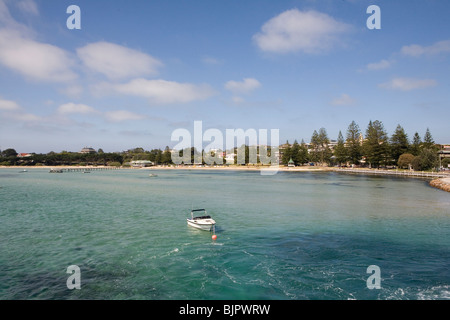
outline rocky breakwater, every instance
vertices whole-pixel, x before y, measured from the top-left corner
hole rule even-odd
[[[445,191],[450,192],[450,178],[439,178],[441,179],[436,179],[431,181],[430,184],[431,186]]]

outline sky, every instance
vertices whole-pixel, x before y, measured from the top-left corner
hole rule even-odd
[[[330,139],[336,139],[340,130],[344,135],[350,123],[355,120],[364,134],[369,121],[381,120],[390,136],[399,123],[411,139],[416,131],[422,138],[428,127],[436,143],[450,143],[449,116],[450,94],[450,2],[446,0],[379,0],[170,0],[107,1],[103,0],[0,0],[0,149],[14,148],[18,152],[80,151],[85,146],[112,152],[141,147],[148,150],[175,146],[179,141],[172,141],[172,133],[177,129],[185,129],[194,134],[194,121],[201,121],[203,130],[216,129],[225,135],[226,129],[279,129],[279,142],[309,141],[314,130],[325,128]],[[70,4],[80,7],[80,20],[74,20],[73,11],[66,12]],[[380,8],[379,20],[372,20],[374,11],[366,11],[371,4]],[[380,29],[368,28],[367,20],[380,23]],[[79,22],[81,29],[68,28],[68,23]]]

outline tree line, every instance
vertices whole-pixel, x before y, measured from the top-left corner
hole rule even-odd
[[[416,131],[411,140],[400,123],[390,138],[381,121],[376,120],[369,123],[364,133],[355,121],[351,122],[344,135],[339,130],[338,139],[332,144],[324,127],[314,131],[308,145],[302,139],[299,144],[296,139],[292,145],[288,141],[279,147],[281,164],[287,165],[291,160],[297,166],[308,164],[327,166],[351,166],[356,165],[374,168],[393,166],[401,168],[412,168],[416,170],[430,170],[439,166],[438,152],[441,147],[435,143],[428,127],[423,138]],[[0,152],[0,165],[46,165],[50,166],[65,165],[109,165],[118,166],[125,165],[134,160],[146,160],[151,161],[156,165],[172,165],[172,152],[168,146],[164,150],[154,149],[147,151],[140,147],[121,152],[105,153],[101,148],[95,153],[80,153],[63,151],[59,153],[35,154],[25,158],[20,158],[14,149],[7,149]],[[226,160],[204,151],[200,152],[193,148],[178,151],[180,156],[184,153],[191,154],[191,163],[195,163],[195,159],[199,155],[204,155],[215,157],[216,164],[225,164]],[[245,145],[233,149],[236,154],[238,149],[245,148],[245,164],[249,163],[249,147]],[[441,165],[447,166],[450,159],[444,159]],[[270,145],[268,151],[269,156],[272,151]]]
[[[325,128],[313,132],[310,144],[306,144],[303,140],[299,143],[295,140],[292,145],[287,141],[283,147],[282,163],[286,164],[291,160],[297,165],[303,165],[308,162],[321,165],[335,165],[339,166],[360,165],[376,168],[392,166],[397,166],[401,168],[412,168],[416,170],[429,170],[439,166],[438,152],[440,147],[436,145],[428,127],[423,138],[416,131],[411,141],[403,127],[399,124],[390,138],[381,121],[370,121],[364,133],[356,122],[352,121],[347,129],[345,137],[340,130],[335,148],[330,147],[330,140]],[[443,164],[447,165],[447,158]]]
[[[83,153],[63,151],[58,153],[52,151],[46,154],[38,154],[34,153],[25,157],[20,157],[16,150],[12,148],[6,149],[0,152],[0,165],[4,165],[8,166],[13,165],[37,166],[41,165],[50,166],[68,165],[66,166],[77,165],[83,166],[86,165],[100,165],[121,166],[135,160],[148,160],[158,164],[171,164],[171,155],[168,147],[163,151],[160,149],[154,149],[147,151],[140,147],[121,152],[106,153],[101,149],[94,153]]]

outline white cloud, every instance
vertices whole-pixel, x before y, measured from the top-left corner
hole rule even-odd
[[[426,46],[422,46],[415,44],[407,46],[403,46],[401,50],[401,54],[417,57],[424,55],[435,55],[443,53],[450,53],[450,40],[443,40],[445,41],[440,41],[433,44],[434,45]]]
[[[19,122],[38,122],[43,120],[43,118],[39,116],[29,113],[25,112],[23,108],[14,101],[8,100],[4,100],[0,99],[0,109],[2,118],[8,119]]]
[[[0,0],[0,27],[9,28],[16,30],[27,31],[31,31],[26,26],[19,23],[12,17],[6,4],[4,0]]]
[[[41,121],[44,119],[41,117],[30,113],[26,113],[20,105],[14,101],[10,100],[6,100],[0,99],[0,109],[2,118],[8,119],[20,122],[36,122]]]
[[[260,87],[261,83],[257,80],[253,78],[244,78],[243,81],[229,81],[225,83],[225,88],[235,94],[246,94]]]
[[[76,104],[71,102],[59,106],[56,113],[62,116],[67,116],[70,114],[81,114],[85,115],[89,114],[94,115],[99,115],[107,121],[112,122],[120,122],[132,120],[142,120],[148,116],[138,114],[127,110],[120,110],[101,112],[97,110],[90,106],[83,104]]]
[[[97,113],[97,111],[93,108],[89,106],[84,104],[67,103],[59,106],[57,110],[57,113],[62,114],[82,114]]]
[[[331,48],[340,42],[339,35],[346,33],[351,29],[350,25],[338,21],[326,14],[315,11],[301,11],[297,9],[293,9],[284,12],[266,22],[261,28],[261,32],[254,35],[253,39],[261,50],[269,52],[280,53],[298,52],[313,53],[318,53]]]
[[[33,15],[39,15],[39,11],[36,4],[33,0],[21,0],[16,2],[17,7],[23,12]]]
[[[0,99],[0,111],[17,111],[21,109],[20,107],[15,101],[7,100]]]
[[[357,101],[351,97],[347,94],[340,94],[342,95],[332,100],[331,103],[332,105],[341,106],[346,106],[354,104]]]
[[[401,53],[405,55],[414,56],[419,56],[425,53],[425,48],[419,45],[410,45],[408,46],[403,46],[401,49]]]
[[[33,29],[24,24],[17,22],[11,15],[5,1],[0,0],[0,63],[10,69],[21,74],[30,79],[43,81],[56,82],[65,82],[73,80],[77,78],[77,74],[71,70],[74,65],[74,61],[69,53],[59,47],[33,40],[35,33]],[[40,15],[35,2],[30,0],[14,1],[14,5],[24,13],[34,15]]]
[[[370,63],[367,65],[367,69],[370,70],[379,70],[388,68],[391,66],[391,62],[387,60],[384,59],[380,61],[375,63]]]
[[[233,96],[232,99],[232,101],[233,103],[238,105],[241,104],[245,103],[245,100],[241,97],[237,96]]]
[[[70,85],[65,88],[59,90],[59,92],[68,96],[68,97],[75,98],[80,98],[82,95],[83,91],[83,87],[79,85]]]
[[[408,91],[430,87],[433,87],[437,85],[437,81],[433,79],[426,79],[406,78],[395,78],[390,81],[379,85],[379,87],[387,89],[397,90],[404,91]]]
[[[104,115],[107,120],[111,122],[119,122],[131,120],[141,120],[147,117],[144,115],[137,114],[126,110],[116,110],[118,111],[113,111],[105,112]]]
[[[56,82],[65,82],[73,80],[78,76],[70,69],[73,65],[73,61],[68,53],[58,47],[48,44],[38,42],[24,37],[17,31],[6,29],[0,30],[0,63],[13,70],[20,73],[25,76],[37,80]]]
[[[96,42],[77,49],[77,54],[84,64],[85,66],[94,71],[105,75],[110,79],[120,79],[132,77],[136,77],[146,75],[152,75],[157,73],[157,69],[163,65],[160,61],[145,53],[112,43],[106,42]]]
[[[86,125],[86,123],[77,122],[71,119],[69,115],[92,115],[97,116],[109,122],[119,122],[135,120],[140,120],[148,118],[148,116],[139,114],[126,110],[121,110],[101,112],[92,107],[85,104],[78,104],[71,102],[62,104],[57,108],[55,113],[50,115],[42,116],[27,112],[18,104],[15,101],[0,99],[0,113],[2,118],[11,120],[20,123],[28,125],[31,124],[39,124],[42,129],[42,126],[55,125],[61,128],[74,125]]]
[[[161,104],[182,103],[206,99],[215,94],[214,90],[207,84],[197,85],[189,83],[184,83],[162,80],[150,80],[139,78],[124,84],[114,84],[104,83],[96,87],[96,90],[102,92],[112,91],[117,93],[148,98],[151,103]]]
[[[21,112],[17,113],[11,113],[7,115],[7,117],[13,120],[24,122],[42,122],[44,119],[41,117],[37,115],[32,114],[30,113]]]
[[[201,60],[204,64],[209,65],[219,65],[223,64],[223,61],[215,58],[213,57],[207,56],[203,56]]]

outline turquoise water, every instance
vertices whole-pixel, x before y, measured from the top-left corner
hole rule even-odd
[[[304,172],[281,172],[273,176],[261,176],[258,172],[157,170],[158,177],[148,177],[149,170],[96,171],[89,174],[75,173],[49,174],[47,169],[30,169],[25,173],[19,173],[19,169],[0,169],[0,299],[259,299],[450,299],[450,194],[430,187],[426,180]],[[217,222],[216,232],[218,239],[212,242],[211,233],[187,227],[186,220],[192,207],[205,209]],[[81,271],[81,290],[69,290],[65,283],[70,275],[66,271],[69,265],[78,265]],[[381,289],[368,289],[366,283],[369,265],[378,265],[381,271]]]

